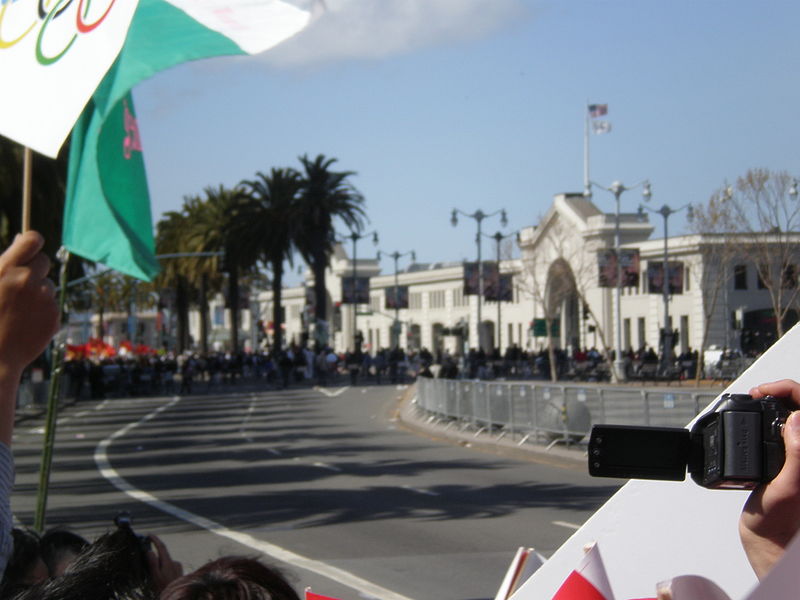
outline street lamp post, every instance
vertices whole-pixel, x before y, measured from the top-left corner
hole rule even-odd
[[[503,239],[513,236],[520,236],[516,231],[505,235],[498,231],[494,234],[485,236],[495,240],[496,244],[496,265],[498,276],[497,284],[499,288],[496,290],[497,296],[497,345],[498,351],[502,349],[501,342],[501,337],[502,333],[501,324],[501,312],[500,287],[500,262],[501,258],[500,249],[500,245]]]
[[[652,209],[643,205],[639,205],[639,212],[642,216],[645,210],[662,216],[664,220],[664,232],[662,296],[664,316],[664,326],[662,340],[661,375],[668,375],[672,359],[672,347],[673,331],[669,309],[669,281],[668,226],[668,219],[673,214],[688,208],[688,219],[692,219],[693,215],[692,206],[687,204],[675,210],[665,204],[660,209]],[[648,194],[646,200],[651,199]]]
[[[415,251],[412,250],[404,253],[397,252],[389,253],[379,251],[376,259],[381,260],[382,254],[391,257],[394,261],[394,289],[395,311],[395,316],[392,328],[392,348],[399,347],[401,326],[399,318],[399,275],[398,262],[401,257],[407,256],[411,257],[412,262],[416,261]]]
[[[356,248],[358,240],[371,235],[373,240],[373,244],[377,245],[378,241],[378,235],[376,231],[361,234],[352,230],[349,236],[352,241],[353,246],[352,267],[352,279],[353,307],[352,311],[353,339],[353,349],[354,353],[358,351],[360,347],[358,340],[357,317],[357,299],[356,278],[357,274],[356,263]]]
[[[621,244],[620,233],[620,197],[624,191],[634,189],[639,186],[643,186],[643,196],[647,199],[651,194],[649,181],[646,180],[628,188],[621,181],[614,181],[608,188],[590,181],[589,183],[612,193],[615,198],[615,227],[614,248],[616,260],[615,305],[615,319],[616,323],[614,375],[617,382],[626,380],[625,365],[622,348],[621,307],[621,300],[622,268],[620,258],[620,248]]]
[[[499,214],[501,215],[501,224],[504,228],[507,224],[507,216],[505,210],[503,209],[487,214],[480,210],[470,214],[464,212],[459,209],[453,208],[451,215],[451,223],[454,228],[458,223],[458,214],[473,219],[477,222],[477,232],[476,236],[477,254],[478,282],[477,315],[477,329],[478,349],[483,348],[482,322],[481,321],[481,308],[482,298],[484,291],[483,270],[481,258],[481,239],[482,235],[481,228],[482,221],[486,218]]]

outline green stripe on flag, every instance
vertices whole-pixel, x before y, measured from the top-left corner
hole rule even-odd
[[[68,173],[68,185],[63,232],[63,243],[71,252],[141,279],[150,280],[160,271],[155,255],[150,202],[140,144],[136,144],[138,133],[130,90],[139,82],[162,70],[186,61],[221,55],[244,54],[240,47],[223,35],[207,28],[164,0],[140,0],[121,54],[102,82],[73,130]]]

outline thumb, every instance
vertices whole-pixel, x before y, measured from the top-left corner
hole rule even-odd
[[[789,415],[783,429],[783,439],[785,447],[785,464],[774,480],[767,486],[775,488],[776,499],[788,495],[795,497],[800,493],[800,411],[794,411]]]

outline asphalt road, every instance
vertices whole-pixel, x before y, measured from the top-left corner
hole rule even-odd
[[[566,468],[482,452],[410,433],[391,420],[403,389],[385,386],[256,392],[245,391],[175,398],[114,399],[103,402],[84,402],[66,410],[60,417],[46,524],[67,525],[91,538],[107,529],[118,510],[130,510],[137,530],[161,534],[175,556],[190,569],[223,554],[263,555],[292,574],[298,590],[310,584],[315,591],[347,600],[366,597],[387,600],[472,600],[492,598],[517,547],[532,546],[547,557],[617,489],[616,481],[591,479],[581,467]],[[42,440],[41,422],[29,420],[18,425],[15,441],[17,485],[12,503],[16,516],[25,524],[32,524]]]

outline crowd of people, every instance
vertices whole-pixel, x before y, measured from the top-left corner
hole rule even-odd
[[[141,536],[134,532],[129,518],[117,518],[115,528],[91,543],[69,532],[48,531],[42,537],[13,527],[10,503],[15,468],[11,451],[17,394],[23,370],[43,352],[60,325],[54,286],[48,276],[50,262],[42,252],[43,239],[33,231],[20,235],[0,257],[0,594],[4,599],[109,599],[217,600],[241,598],[272,600],[299,600],[295,590],[279,572],[255,558],[232,556],[219,558],[186,575],[157,535]],[[772,569],[800,528],[800,415],[793,411],[782,428],[786,456],[784,466],[776,478],[752,491],[738,523],[741,541],[756,574],[761,578]],[[770,395],[789,399],[800,406],[800,383],[785,380],[756,387],[750,393],[755,397]],[[344,368],[360,372],[365,357],[356,355],[344,358]],[[320,351],[313,361],[324,355],[327,363],[327,351]]]
[[[191,351],[178,354],[167,352],[140,356],[132,355],[98,358],[79,356],[69,358],[65,365],[68,395],[77,399],[87,394],[92,398],[170,394],[207,393],[224,385],[242,381],[262,381],[267,388],[282,389],[302,383],[319,385],[407,383],[419,376],[452,379],[462,378],[486,380],[501,379],[533,380],[551,378],[550,353],[545,347],[533,353],[514,345],[502,353],[497,348],[490,352],[473,348],[464,355],[453,355],[447,349],[433,353],[423,347],[420,351],[382,348],[376,351],[336,352],[328,346],[315,349],[292,344],[280,352],[261,351],[253,353],[211,352],[207,354]],[[673,358],[665,371],[661,356],[651,347],[645,346],[636,351],[630,350],[624,356],[628,380],[693,379],[698,369],[698,353],[690,348]],[[609,363],[604,354],[593,347],[568,351],[557,347],[553,352],[558,380],[592,381],[608,381],[612,378]],[[725,353],[719,362],[735,362]]]

